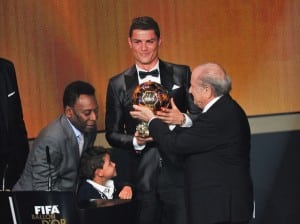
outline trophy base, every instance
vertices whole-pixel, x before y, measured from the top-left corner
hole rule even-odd
[[[139,134],[139,136],[144,138],[149,137],[149,131],[147,122],[141,122],[141,123],[137,125],[136,130]]]

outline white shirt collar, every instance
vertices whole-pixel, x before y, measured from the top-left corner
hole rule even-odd
[[[77,140],[79,144],[79,136],[82,135],[83,135],[70,121],[67,117],[67,119],[77,139]]]
[[[219,96],[211,100],[204,108],[202,112],[203,113],[207,112],[212,106],[214,104],[224,95],[220,95],[222,96]]]
[[[159,73],[158,77],[148,76],[147,76],[143,79],[142,79],[138,76],[139,84],[141,84],[148,81],[156,82],[160,84],[161,83],[160,78],[159,62],[159,60],[154,67],[149,70],[150,71],[157,69],[159,72]],[[141,68],[137,65],[136,64],[137,75],[138,73],[139,74],[139,70],[140,71],[147,71]]]
[[[94,187],[97,191],[101,192],[109,199],[113,199],[113,194],[115,189],[114,185],[114,181],[112,180],[108,180],[105,184],[104,186],[97,183],[89,179],[85,180]]]

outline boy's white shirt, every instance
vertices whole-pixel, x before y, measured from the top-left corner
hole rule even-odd
[[[113,199],[113,194],[115,190],[114,181],[112,180],[108,180],[105,184],[105,186],[99,184],[95,182],[90,179],[85,180],[94,187],[97,191],[101,192],[109,199]]]

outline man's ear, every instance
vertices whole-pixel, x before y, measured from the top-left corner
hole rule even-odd
[[[131,39],[132,38],[128,37],[128,43],[130,48],[132,48],[132,44]]]
[[[161,37],[158,41],[158,46],[161,46],[162,42],[162,38]]]
[[[207,99],[211,99],[214,98],[214,94],[212,88],[210,87],[206,87],[205,91],[207,92],[205,92]]]
[[[66,114],[67,118],[71,118],[73,114],[73,111],[71,107],[70,106],[66,106],[65,111],[65,116]]]

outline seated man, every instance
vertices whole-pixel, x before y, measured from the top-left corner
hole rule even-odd
[[[75,192],[77,188],[78,171],[81,153],[94,144],[97,132],[96,122],[98,117],[98,105],[95,93],[95,88],[90,84],[81,80],[72,82],[66,86],[63,96],[63,106],[64,112],[44,128],[42,130],[34,141],[32,148],[29,153],[24,170],[17,183],[13,186],[13,191],[64,191],[70,191]]]
[[[100,146],[95,146],[89,148],[83,153],[80,166],[80,173],[82,178],[82,182],[79,188],[77,197],[79,201],[84,201],[96,199],[113,199],[117,198],[124,199],[132,199],[132,190],[131,186],[127,183],[116,180],[111,179],[117,175],[116,171],[116,167],[115,163],[111,161],[110,151],[107,149]]]

